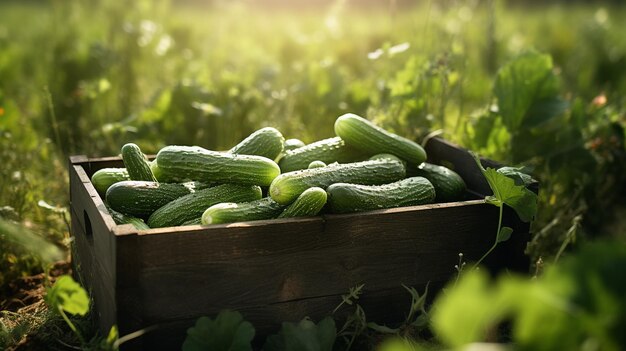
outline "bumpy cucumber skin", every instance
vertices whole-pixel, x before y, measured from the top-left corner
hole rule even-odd
[[[304,147],[306,144],[302,141],[301,140],[292,138],[293,139],[289,139],[285,140],[283,150],[284,152],[296,149],[302,147]]]
[[[122,158],[128,172],[131,180],[146,181],[151,181],[156,182],[157,180],[151,170],[149,162],[136,144],[132,143],[128,143],[123,146],[121,150]]]
[[[156,160],[155,160],[150,163],[150,168],[158,182],[169,183],[181,183],[186,181],[190,181],[189,179],[185,179],[177,176],[173,174],[166,174],[161,170],[156,162]]]
[[[117,211],[113,210],[111,207],[107,206],[109,213],[117,225],[118,224],[132,224],[136,229],[141,230],[146,230],[151,229],[142,219],[126,215]]]
[[[265,186],[269,185],[275,177],[280,174],[280,169],[275,162],[265,157],[252,155],[241,155],[207,150],[200,147],[178,146],[166,146],[157,153],[156,161],[159,169],[164,176],[172,176],[211,183],[230,183]]]
[[[379,209],[393,208],[397,207],[410,206],[431,203],[435,197],[435,190],[433,186],[426,178],[420,177],[412,177],[392,183],[377,186],[340,183],[333,184],[327,188],[329,209],[333,213],[348,213]]]
[[[124,181],[113,184],[107,191],[106,196],[106,200],[110,207],[115,210],[124,214],[141,218],[148,218],[155,210],[176,199],[207,187],[204,183],[193,182],[180,184],[176,183],[163,183],[143,181]]]
[[[405,166],[400,162],[393,160],[383,159],[343,164],[333,164],[320,168],[308,169],[286,173],[279,176],[270,184],[269,195],[277,202],[286,205],[290,204],[301,194],[307,189],[311,187],[320,187],[325,189],[333,183],[344,182],[372,185],[389,183],[404,178],[406,174]]]
[[[317,187],[313,187],[306,190],[277,217],[280,218],[316,216],[320,212],[327,202],[327,194],[324,189]]]
[[[318,141],[296,149],[286,152],[279,162],[280,169],[284,173],[307,168],[311,162],[318,160],[327,164],[335,162],[345,163],[361,161],[366,159],[374,153],[366,153],[346,145],[344,141],[339,137],[335,137]]]
[[[397,156],[410,163],[419,164],[426,160],[426,152],[420,145],[410,140],[389,132],[375,125],[369,121],[357,115],[348,113],[341,116],[336,120],[334,127],[335,133],[344,140],[346,144],[353,147],[366,152],[377,153],[389,153]]]
[[[319,168],[328,166],[323,161],[315,160],[317,161],[312,161],[307,168],[308,169]]]
[[[274,160],[282,153],[285,140],[282,134],[277,129],[270,127],[266,127],[256,131],[228,151],[233,154],[252,155],[262,156]]]
[[[207,208],[218,203],[227,202],[243,202],[256,200],[261,198],[261,190],[259,186],[228,184],[224,184],[215,187],[207,188],[179,198],[172,201],[155,211],[149,218],[147,222],[151,228],[174,226],[180,225],[190,220],[200,217]]]
[[[91,180],[93,185],[100,195],[104,197],[108,188],[112,185],[118,182],[123,181],[130,180],[129,174],[125,168],[104,168],[97,171],[92,175]]]
[[[433,184],[436,194],[435,202],[450,202],[463,200],[466,190],[466,185],[460,175],[453,171],[445,167],[425,162],[417,166],[411,166],[407,169],[407,173],[411,176],[420,176],[429,180]]]
[[[261,199],[249,202],[239,203],[222,203],[214,205],[205,210],[201,220],[203,225],[240,222],[257,220],[272,219],[281,214],[285,207],[279,204],[270,198],[266,197]]]
[[[373,156],[369,158],[369,160],[384,159],[389,159],[398,161],[406,164],[405,161],[396,156],[392,154],[385,153],[381,153]]]

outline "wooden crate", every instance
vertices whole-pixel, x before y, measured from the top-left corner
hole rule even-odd
[[[71,230],[75,242],[73,255],[75,268],[94,301],[94,315],[103,334],[116,323],[121,335],[158,324],[158,329],[126,345],[131,348],[156,349],[178,349],[184,339],[186,330],[201,315],[215,316],[222,309],[238,310],[256,327],[258,337],[276,332],[282,321],[297,321],[306,316],[318,320],[330,314],[350,287],[365,283],[361,302],[369,320],[390,323],[402,318],[408,310],[410,297],[400,284],[416,287],[420,292],[429,282],[431,295],[454,275],[460,251],[468,261],[479,259],[493,243],[498,220],[498,209],[482,200],[490,191],[472,158],[466,151],[439,139],[431,139],[426,146],[430,162],[451,166],[463,177],[469,188],[467,201],[417,206],[342,215],[327,215],[310,218],[270,220],[223,225],[174,227],[139,231],[129,225],[115,225],[89,178],[97,169],[123,166],[119,157],[92,159],[82,156],[70,157]],[[529,236],[529,224],[521,222],[512,210],[506,210],[503,222],[515,230],[512,239],[500,245],[485,262],[491,271],[503,270],[527,271],[529,263],[524,253]],[[487,166],[495,166],[492,161],[482,161]]]

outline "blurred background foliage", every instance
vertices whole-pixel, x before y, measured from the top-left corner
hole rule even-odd
[[[0,253],[4,282],[42,269],[36,257],[31,257],[6,238],[23,227],[60,247],[67,247],[68,184],[66,166],[68,155],[83,154],[93,157],[117,155],[122,144],[133,141],[149,154],[168,144],[200,145],[212,149],[228,149],[257,128],[270,125],[279,128],[287,138],[299,138],[308,142],[332,136],[333,120],[349,111],[365,116],[400,134],[419,141],[432,132],[506,164],[526,166],[542,183],[539,215],[533,226],[534,237],[527,251],[534,260],[555,258],[578,239],[599,236],[625,238],[623,222],[613,220],[624,215],[626,59],[626,8],[616,2],[531,2],[460,0],[434,1],[321,1],[293,3],[286,1],[166,1],[51,0],[47,1],[2,1],[0,14],[0,217],[20,225],[0,234]]]

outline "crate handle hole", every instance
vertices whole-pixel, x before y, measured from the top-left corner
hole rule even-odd
[[[93,240],[93,232],[91,222],[87,213],[85,209],[84,212],[84,223],[85,235],[89,240]]]

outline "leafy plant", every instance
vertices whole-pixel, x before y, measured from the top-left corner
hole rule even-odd
[[[428,292],[428,285],[426,288],[424,293],[420,295],[415,288],[406,286],[402,283],[402,287],[411,295],[411,302],[408,313],[403,323],[398,328],[392,328],[372,322],[367,323],[368,328],[369,328],[383,334],[408,335],[412,334],[413,331],[419,331],[424,329],[427,327],[429,319],[429,315],[425,308],[427,294]]]
[[[89,298],[86,291],[70,276],[64,275],[59,278],[52,287],[47,290],[45,300],[50,309],[59,313],[71,329],[79,338],[84,345],[85,342],[82,336],[68,317],[66,313],[76,315],[85,316],[89,310]]]
[[[527,222],[531,221],[537,212],[537,195],[524,186],[524,179],[528,179],[517,172],[511,172],[509,168],[504,172],[499,172],[492,168],[484,169],[478,157],[473,155],[480,170],[486,179],[494,195],[485,197],[486,202],[499,208],[499,216],[495,242],[489,250],[476,262],[475,266],[478,266],[495,248],[499,243],[509,240],[513,232],[513,228],[502,226],[503,209],[505,204],[514,209],[522,221]],[[521,179],[522,185],[516,185],[516,179]],[[513,174],[512,178],[504,174],[505,173]]]
[[[326,317],[317,324],[307,318],[303,319],[297,324],[287,322],[283,322],[281,329],[277,335],[273,335],[268,337],[263,347],[263,351],[332,351],[337,334],[335,323],[331,317]]]
[[[438,297],[433,304],[432,328],[439,339],[447,346],[458,347],[474,342],[493,340],[500,322],[510,321],[512,339],[518,350],[552,350],[556,349],[573,350],[620,350],[626,346],[626,337],[622,331],[626,321],[626,303],[623,298],[626,294],[626,284],[621,277],[621,269],[626,263],[626,245],[604,242],[585,245],[579,253],[565,258],[547,269],[544,275],[532,280],[525,277],[506,275],[501,277],[495,282],[491,282],[485,272],[473,270],[465,274],[457,285]]]
[[[182,346],[182,351],[245,351],[252,350],[251,342],[255,334],[255,330],[251,323],[244,321],[243,316],[238,312],[225,310],[219,313],[215,319],[207,317],[200,317],[196,322],[195,326],[188,329],[186,338]]]

